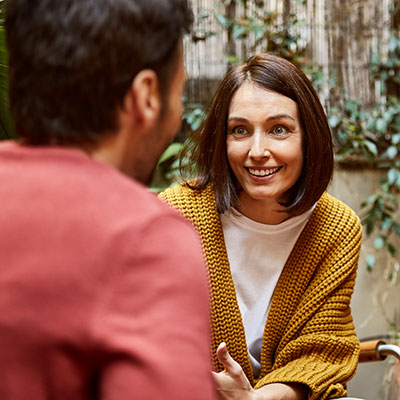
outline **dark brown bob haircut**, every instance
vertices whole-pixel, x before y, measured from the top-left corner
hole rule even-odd
[[[301,175],[296,183],[290,190],[288,203],[284,203],[285,211],[293,215],[299,215],[312,207],[319,199],[326,189],[331,179],[333,170],[333,150],[332,137],[325,113],[317,95],[310,82],[303,72],[294,65],[283,58],[268,54],[260,54],[252,57],[243,64],[232,68],[222,80],[211,102],[206,119],[193,137],[189,146],[191,165],[195,164],[197,179],[186,183],[193,189],[201,190],[211,183],[215,191],[218,211],[222,213],[229,208],[238,206],[238,182],[229,165],[226,144],[228,114],[233,94],[245,83],[250,82],[261,88],[281,94],[291,99],[297,103],[303,132],[303,141],[304,163]]]

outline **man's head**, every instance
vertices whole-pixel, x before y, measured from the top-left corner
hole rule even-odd
[[[189,30],[192,20],[192,14],[185,0],[8,0],[6,6],[6,33],[9,52],[10,104],[18,135],[31,145],[50,145],[94,146],[104,138],[120,129],[120,111],[124,109],[126,99],[135,79],[141,71],[154,72],[154,82],[162,103],[160,119],[168,118],[164,108],[168,107],[171,83],[180,65],[182,54],[180,41],[184,32]]]

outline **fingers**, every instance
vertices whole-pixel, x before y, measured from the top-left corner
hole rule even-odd
[[[230,355],[227,349],[226,343],[222,342],[218,347],[217,352],[217,356],[218,360],[222,363],[225,369],[230,375],[235,376],[236,376],[242,372],[242,368],[240,366]]]
[[[252,400],[256,398],[256,392],[252,387],[241,367],[230,355],[224,342],[222,342],[217,349],[217,358],[223,365],[225,369],[222,372],[213,374],[218,392],[219,398],[223,400]]]
[[[226,361],[230,356],[225,342],[221,342],[217,349],[217,356],[219,360],[223,365],[225,360]]]

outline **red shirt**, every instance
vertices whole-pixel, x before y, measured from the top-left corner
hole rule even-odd
[[[139,184],[129,179],[111,167],[97,162],[78,150],[53,147],[24,147],[12,142],[0,143],[0,371],[0,400],[75,399],[202,400],[215,399],[213,382],[210,374],[208,296],[203,259],[198,239],[188,222]]]

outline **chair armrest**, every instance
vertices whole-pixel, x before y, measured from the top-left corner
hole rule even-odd
[[[360,349],[359,362],[363,362],[380,361],[386,358],[386,356],[380,354],[378,350],[379,346],[385,344],[385,342],[381,340],[372,340],[370,341],[365,341],[360,343]]]
[[[389,355],[396,357],[398,359],[400,359],[400,347],[396,345],[391,344],[387,344],[382,340],[375,340],[371,341],[367,341],[361,342],[360,347],[360,351],[359,362],[363,362],[380,361],[385,359]]]

